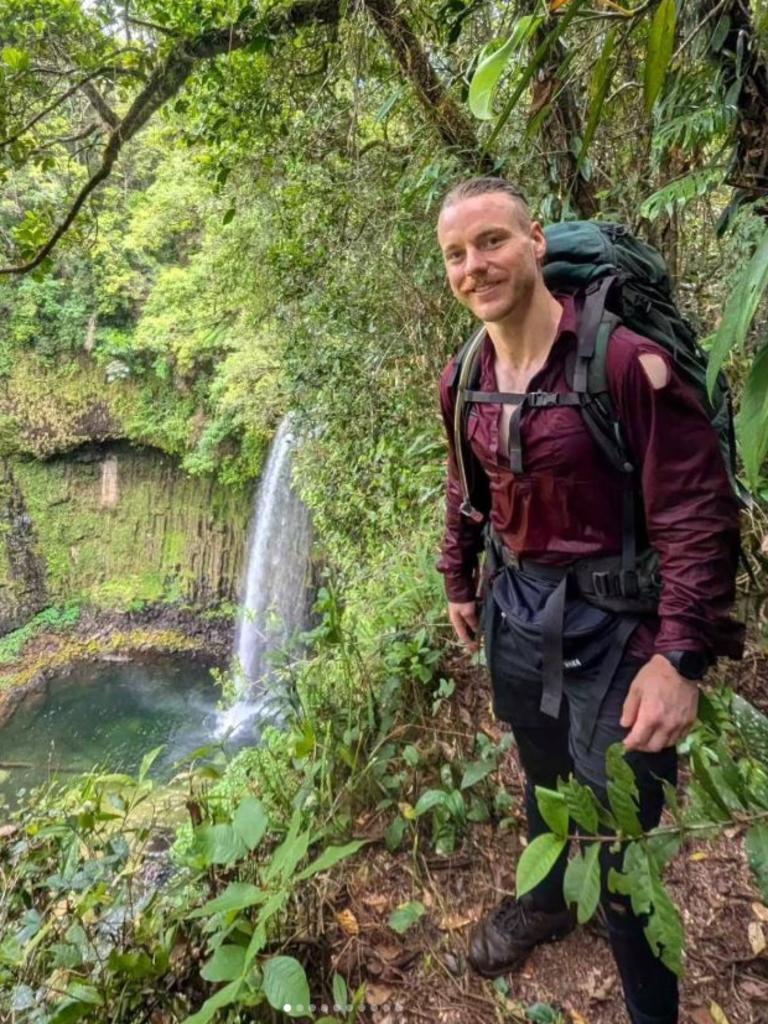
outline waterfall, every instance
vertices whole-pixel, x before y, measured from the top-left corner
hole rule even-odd
[[[269,654],[307,624],[310,594],[308,583],[312,530],[309,512],[291,488],[291,457],[294,445],[291,417],[287,416],[282,422],[273,441],[256,496],[249,532],[243,604],[237,627],[234,654],[234,667],[240,700],[221,717],[218,732],[237,730],[247,720],[265,715],[268,703]]]

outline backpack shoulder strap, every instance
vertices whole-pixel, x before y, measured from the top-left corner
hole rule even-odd
[[[460,486],[462,495],[461,513],[474,522],[480,524],[485,518],[472,504],[467,470],[468,454],[465,430],[466,394],[476,379],[486,328],[482,326],[474,334],[460,352],[456,360],[456,368],[452,385],[455,394],[454,417],[454,446]]]

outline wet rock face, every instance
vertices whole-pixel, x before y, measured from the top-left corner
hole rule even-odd
[[[75,601],[101,609],[129,610],[159,603],[186,603],[200,610],[238,599],[247,535],[250,493],[222,486],[210,478],[192,477],[182,471],[175,459],[153,449],[139,449],[124,443],[95,445],[47,460],[5,460],[0,483],[0,630],[3,634],[23,623],[44,607]]]
[[[13,474],[10,461],[2,460],[0,475],[0,529],[4,543],[7,567],[5,578],[0,584],[0,633],[6,633],[17,628],[48,605],[45,562],[39,551],[38,538],[21,490]]]

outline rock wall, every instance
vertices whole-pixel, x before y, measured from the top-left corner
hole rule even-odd
[[[71,453],[46,460],[5,460],[5,474],[0,481],[0,525],[6,556],[0,568],[0,628],[7,632],[41,607],[76,600],[98,608],[123,610],[157,602],[185,603],[200,609],[237,601],[245,551],[251,494],[227,488],[210,479],[190,477],[179,469],[174,459],[153,449],[141,449],[119,442],[84,446]]]

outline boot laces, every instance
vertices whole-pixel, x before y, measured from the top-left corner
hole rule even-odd
[[[509,935],[515,935],[521,928],[525,929],[529,923],[525,908],[521,900],[507,896],[494,913],[493,924],[501,931]]]

